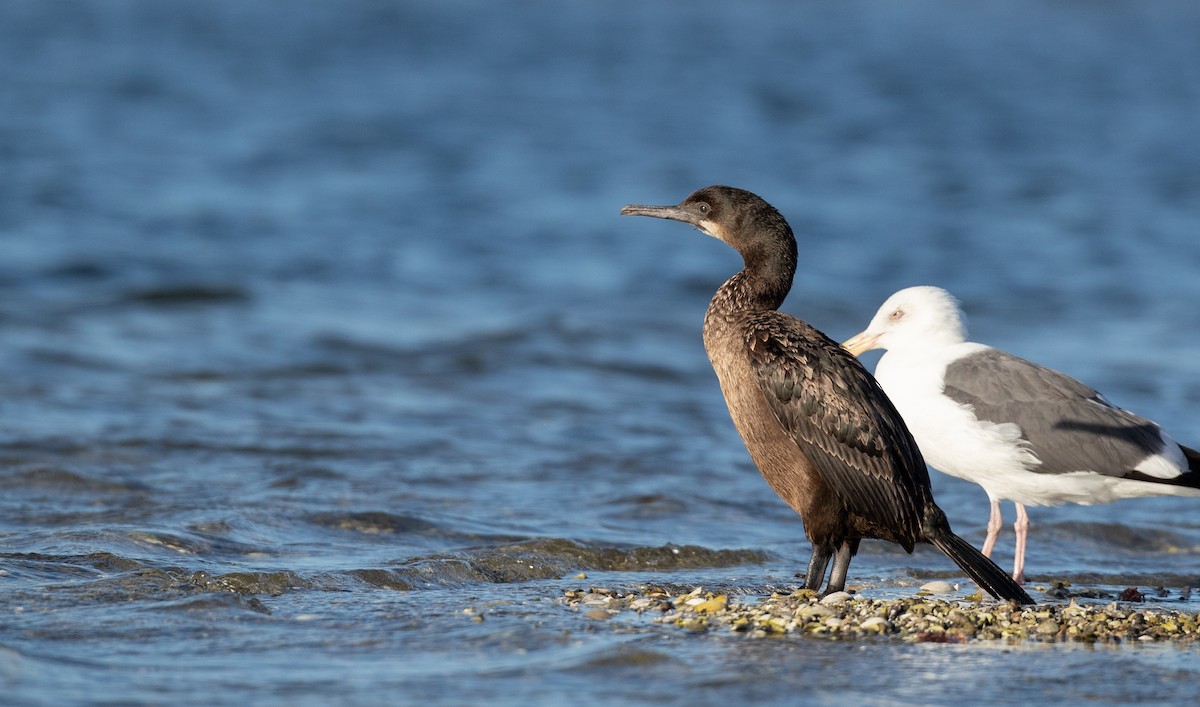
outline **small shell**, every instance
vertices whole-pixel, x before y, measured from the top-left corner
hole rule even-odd
[[[821,599],[820,604],[827,606],[841,606],[851,599],[850,593],[844,592],[835,592],[828,595]]]
[[[826,617],[835,615],[835,611],[827,606],[819,605],[805,605],[797,609],[794,614],[798,618],[821,617]]]
[[[703,613],[714,613],[726,608],[727,602],[727,595],[722,594],[702,602],[695,604],[693,608],[696,612]]]
[[[932,594],[948,594],[957,591],[957,587],[946,581],[938,580],[921,585],[920,591]]]

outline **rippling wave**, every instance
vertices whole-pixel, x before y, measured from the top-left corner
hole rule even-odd
[[[764,485],[732,426],[699,336],[708,297],[741,263],[725,245],[688,230],[620,219],[623,203],[673,203],[704,183],[729,183],[759,192],[786,214],[798,234],[802,265],[786,308],[840,340],[861,329],[887,293],[911,284],[940,284],[963,299],[975,337],[1073,374],[1189,442],[1200,443],[1199,278],[1200,116],[1200,11],[1188,1],[1085,3],[776,3],[547,3],[378,2],[16,0],[0,4],[0,685],[14,704],[125,702],[376,703],[382,694],[419,704],[487,704],[929,701],[1151,702],[1193,699],[1195,667],[1164,650],[1078,654],[898,645],[820,646],[671,634],[567,611],[555,600],[566,587],[653,584],[753,595],[794,589],[810,552],[799,518]],[[1039,600],[1095,602],[1136,586],[1151,605],[1195,608],[1200,529],[1192,499],[1145,499],[1104,506],[1033,509],[1028,571]],[[910,595],[930,577],[961,584],[957,568],[936,551],[865,542],[851,567],[850,585],[863,593]],[[983,539],[987,502],[980,488],[935,474],[935,493],[957,532],[977,544]],[[996,559],[1010,561],[1007,528]]]

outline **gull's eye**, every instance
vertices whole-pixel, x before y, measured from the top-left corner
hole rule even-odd
[[[902,308],[898,308],[892,312],[889,318],[894,321],[903,318],[904,314],[904,310]]]

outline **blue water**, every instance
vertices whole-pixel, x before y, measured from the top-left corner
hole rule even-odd
[[[1200,444],[1200,140],[1200,7],[1191,2],[739,2],[474,3],[438,1],[14,0],[0,4],[0,685],[8,703],[525,704],[900,703],[1192,701],[1199,672],[1195,648],[860,644],[688,634],[634,620],[595,622],[560,605],[561,590],[590,584],[720,586],[751,595],[792,587],[809,554],[798,519],[759,479],[731,425],[698,337],[707,298],[741,264],[729,248],[678,225],[619,218],[624,203],[674,203],[699,186],[721,182],[757,191],[787,215],[800,238],[801,270],[785,309],[841,340],[862,329],[888,293],[913,284],[939,284],[962,298],[975,338],[1071,373],[1192,444]],[[1163,606],[1200,610],[1185,588],[1200,585],[1200,508],[1194,499],[1146,499],[1104,506],[1033,509],[1028,568],[1034,588],[1061,579],[1089,588],[1164,587]],[[928,577],[960,577],[936,551],[865,543],[850,577],[867,594],[905,594]],[[958,532],[982,540],[987,499],[977,487],[936,474],[934,491]],[[1011,560],[1011,532],[997,549],[1002,566]]]

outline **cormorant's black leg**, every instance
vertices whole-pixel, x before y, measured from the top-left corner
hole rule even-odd
[[[845,540],[834,555],[833,567],[826,590],[826,594],[844,591],[849,566],[851,559],[857,552],[859,540]]]
[[[818,547],[814,546],[808,567],[804,585],[804,589],[819,590],[825,574],[831,553]]]

